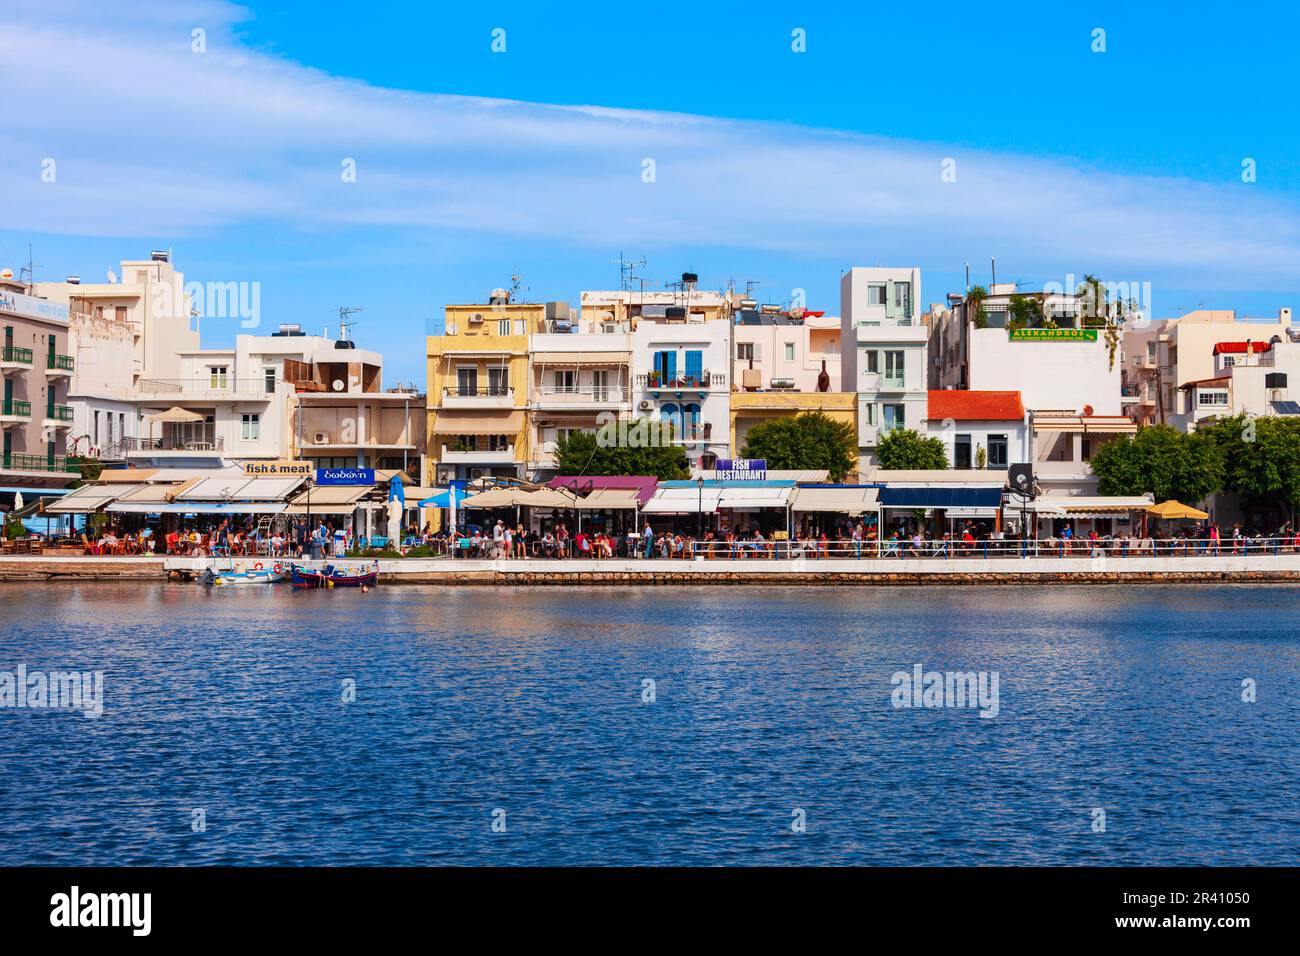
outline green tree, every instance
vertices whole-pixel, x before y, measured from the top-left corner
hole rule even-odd
[[[1217,446],[1224,464],[1223,490],[1275,506],[1288,513],[1300,506],[1300,419],[1274,416],[1252,417],[1242,415],[1220,420],[1197,431]]]
[[[558,473],[570,475],[650,475],[662,480],[682,479],[690,477],[685,450],[681,445],[672,443],[672,432],[669,427],[646,418],[603,429],[600,434],[584,431],[574,432],[557,442]]]
[[[877,455],[881,468],[889,470],[943,470],[949,468],[944,445],[940,438],[923,436],[913,429],[894,429],[880,439],[877,449]]]
[[[854,426],[850,423],[838,421],[820,412],[812,411],[789,417],[772,419],[759,423],[748,432],[742,452],[743,457],[765,459],[769,468],[775,470],[828,470],[831,480],[838,483],[857,469],[857,438]]]
[[[1091,467],[1098,480],[1098,490],[1102,495],[1128,496],[1152,493],[1157,502],[1175,499],[1187,504],[1196,504],[1221,488],[1224,471],[1223,454],[1216,442],[1203,432],[1186,434],[1168,425],[1154,425],[1140,429],[1135,436],[1121,436],[1101,446],[1092,456]]]
[[[987,327],[987,315],[984,305],[988,294],[986,288],[980,285],[975,285],[966,293],[966,313],[971,319],[976,328],[981,329]]]
[[[1045,317],[1041,301],[1038,298],[1017,293],[1011,296],[1009,307],[1009,313],[1008,328],[1013,330],[1027,327],[1032,328],[1042,327],[1045,323]]]

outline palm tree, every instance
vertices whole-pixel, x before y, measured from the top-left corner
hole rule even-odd
[[[972,317],[975,327],[981,329],[986,327],[987,317],[983,304],[986,300],[988,295],[987,290],[982,285],[975,285],[968,290],[965,301],[967,309],[967,315]]]
[[[1094,274],[1085,274],[1079,287],[1085,290],[1085,298],[1091,307],[1091,317],[1095,319],[1101,319],[1104,326],[1109,308],[1101,281]]]

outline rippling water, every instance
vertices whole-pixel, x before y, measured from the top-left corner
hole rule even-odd
[[[294,593],[282,588],[212,590],[185,584],[89,583],[1,587],[0,670],[104,670],[104,714],[95,720],[65,711],[0,709],[0,842],[7,863],[122,864],[1293,864],[1300,856],[1296,788],[1300,640],[1294,587],[1026,588],[815,588],[511,589],[410,587]],[[934,670],[998,671],[1001,713],[992,720],[971,709],[894,709],[890,676],[917,663]],[[1258,681],[1258,702],[1242,702],[1242,679]],[[192,809],[204,809],[207,832],[192,832]],[[791,831],[794,808],[806,811],[806,833]],[[1105,809],[1106,833],[1093,833],[1093,808]],[[356,680],[356,702],[342,702],[343,680]],[[491,831],[495,809],[505,810],[506,833]],[[643,702],[643,679],[655,680],[655,701]]]

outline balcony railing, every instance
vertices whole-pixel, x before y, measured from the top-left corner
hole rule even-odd
[[[1136,384],[1121,384],[1121,397],[1128,398],[1138,398],[1140,395],[1140,386]]]
[[[444,397],[460,397],[464,398],[485,397],[513,397],[513,389],[508,386],[492,386],[482,387],[460,386],[450,386],[443,389]]]
[[[4,346],[0,352],[0,361],[7,363],[19,364],[29,366],[33,365],[33,354],[32,349],[14,346]]]
[[[628,400],[624,389],[618,386],[545,386],[536,390],[535,395],[539,401],[562,403],[618,403]]]
[[[203,436],[181,436],[154,438],[126,437],[119,440],[117,448],[122,452],[141,451],[221,451],[223,447],[223,438],[209,435]]]
[[[0,416],[7,417],[14,417],[31,418],[31,407],[30,402],[11,399],[5,399],[0,404]]]
[[[46,408],[46,418],[54,421],[65,422],[73,422],[73,410],[70,406],[64,405],[53,405]]]
[[[47,369],[53,371],[65,371],[70,372],[74,371],[74,357],[67,355],[49,355],[47,358]]]
[[[242,378],[201,376],[187,379],[157,379],[143,378],[139,380],[138,391],[147,394],[160,394],[172,396],[188,396],[218,400],[229,398],[268,398],[274,396],[274,387],[268,388],[266,378]]]
[[[73,457],[24,454],[11,452],[3,454],[2,459],[4,468],[12,470],[79,474],[84,458]]]
[[[636,388],[653,391],[697,390],[726,388],[727,376],[721,372],[704,372],[698,375],[677,375],[669,379],[659,372],[639,373],[635,379]]]

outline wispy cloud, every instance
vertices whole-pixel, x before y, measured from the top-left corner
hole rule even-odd
[[[953,261],[994,248],[1027,270],[1051,273],[1084,266],[1110,274],[1199,284],[1265,288],[1291,283],[1300,249],[1300,212],[1293,201],[1245,184],[1210,185],[1177,179],[1118,175],[1065,162],[773,124],[599,107],[576,107],[406,92],[340,78],[249,48],[237,39],[242,9],[214,0],[143,4],[134,14],[88,15],[75,3],[16,0],[0,35],[0,86],[7,92],[6,148],[0,158],[9,229],[73,234],[180,238],[233,227],[315,229],[356,226],[448,231],[587,243],[603,252],[625,241],[730,247],[829,257],[844,263]],[[207,29],[207,53],[191,52],[191,28]],[[357,182],[345,184],[339,174],[345,157],[357,162]],[[57,182],[41,182],[41,161],[57,162]],[[941,181],[941,162],[956,159],[956,182]],[[643,160],[654,160],[655,182],[643,182]]]

